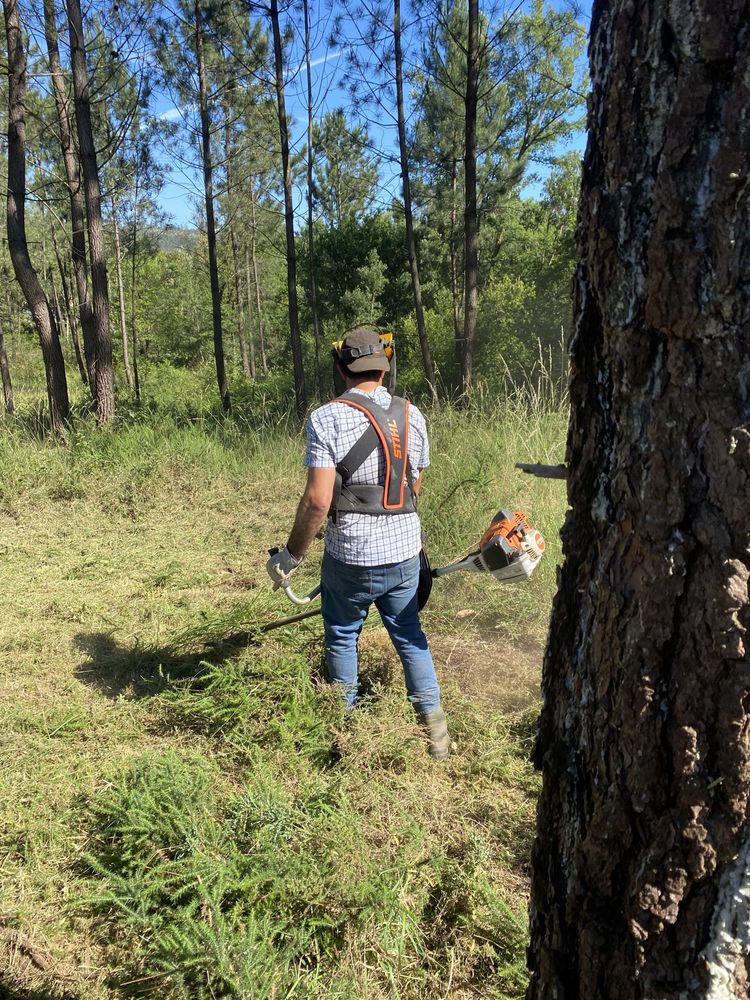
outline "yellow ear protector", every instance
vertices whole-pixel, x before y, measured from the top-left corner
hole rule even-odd
[[[342,363],[347,364],[357,359],[377,354],[382,349],[390,363],[394,355],[394,335],[390,332],[379,332],[379,340],[377,345],[367,345],[360,347],[346,347],[343,339],[332,343],[332,357]]]

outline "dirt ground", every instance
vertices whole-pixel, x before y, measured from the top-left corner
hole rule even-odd
[[[540,641],[529,638],[514,641],[512,645],[505,645],[492,635],[484,639],[467,635],[461,630],[452,636],[436,634],[428,636],[439,679],[448,701],[452,690],[456,690],[465,698],[481,702],[505,713],[522,711],[539,701],[542,663],[544,648]],[[361,641],[362,673],[372,668],[372,659],[377,660],[391,672],[399,669],[398,660],[383,628],[365,631]]]
[[[441,636],[431,639],[431,646],[438,673],[444,684],[449,681],[455,684],[464,696],[489,703],[500,711],[513,712],[525,709],[539,700],[543,646],[531,640],[525,640],[506,646],[496,640],[456,639]]]

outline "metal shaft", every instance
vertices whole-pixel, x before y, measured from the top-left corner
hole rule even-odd
[[[270,623],[263,625],[258,631],[264,633],[287,625],[294,624],[301,621],[321,614],[322,609],[320,607],[282,618]]]

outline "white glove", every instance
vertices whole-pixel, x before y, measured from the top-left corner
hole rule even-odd
[[[269,575],[274,584],[274,589],[287,584],[293,572],[297,569],[301,562],[289,552],[288,548],[284,548],[272,555],[266,563],[266,568]]]

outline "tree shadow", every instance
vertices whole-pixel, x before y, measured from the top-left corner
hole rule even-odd
[[[142,646],[137,642],[131,647],[119,644],[110,632],[78,633],[74,638],[75,647],[86,654],[87,659],[75,668],[74,675],[78,680],[110,698],[138,699],[155,695],[176,680],[198,676],[205,661],[218,665],[252,647],[260,645],[257,633],[242,630],[206,643],[198,649],[181,649],[178,645]]]

